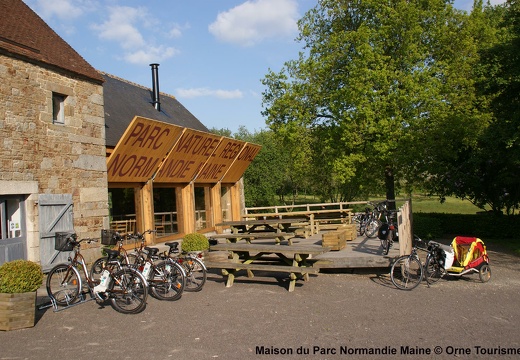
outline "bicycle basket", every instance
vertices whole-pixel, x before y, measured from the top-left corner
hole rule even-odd
[[[119,238],[119,234],[114,230],[110,230],[102,229],[101,232],[101,244],[104,245],[109,245],[107,246],[116,245],[117,243]]]
[[[68,232],[56,232],[55,235],[55,250],[61,251],[64,252],[68,251],[72,251],[74,247],[73,244],[67,239],[74,233]]]

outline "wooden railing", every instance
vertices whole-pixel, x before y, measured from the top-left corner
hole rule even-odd
[[[359,201],[355,202],[348,202],[326,203],[311,204],[291,205],[278,206],[258,207],[253,207],[245,208],[245,214],[258,213],[277,213],[292,212],[305,211],[309,212],[319,210],[344,210],[352,207],[352,205],[361,204],[366,204],[368,201]]]

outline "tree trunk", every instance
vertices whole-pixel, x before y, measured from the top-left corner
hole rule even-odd
[[[388,201],[388,209],[390,210],[394,210],[396,209],[395,198],[395,181],[393,172],[393,168],[389,165],[388,164],[385,168],[385,180],[386,194],[386,198]]]

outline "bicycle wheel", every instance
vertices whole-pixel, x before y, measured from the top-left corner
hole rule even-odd
[[[64,264],[59,264],[52,269],[47,276],[46,285],[48,296],[52,299],[54,299],[57,305],[66,306],[71,304],[79,297],[81,286],[81,282],[80,275],[77,269],[70,265]]]
[[[203,263],[200,259],[188,257],[180,260],[183,267],[186,273],[186,285],[184,290],[190,292],[197,292],[201,290],[204,285],[206,281],[207,273],[206,269]]]
[[[383,255],[388,255],[391,244],[391,240],[393,236],[393,231],[391,230],[389,230],[387,235],[385,239],[381,241],[383,248]]]
[[[430,256],[428,256],[426,261],[425,268],[425,272],[426,280],[428,284],[433,284],[439,280],[445,273],[444,267],[440,266],[440,265],[434,257]]]
[[[394,285],[399,289],[406,290],[411,290],[418,286],[422,280],[423,274],[422,265],[419,259],[415,257],[407,255],[405,255],[398,258],[394,263],[391,268],[391,280]]]
[[[365,235],[370,238],[372,238],[376,237],[380,226],[381,226],[382,222],[376,219],[372,219],[366,224],[365,229]]]
[[[167,300],[172,301],[177,300],[181,297],[185,287],[186,282],[185,271],[180,265],[172,261],[162,261],[157,263],[150,273],[149,283],[152,295],[161,300]]]
[[[105,256],[100,258],[95,261],[91,267],[90,272],[90,277],[94,283],[95,284],[99,284],[99,281],[102,273],[106,266],[107,262],[107,257]]]
[[[365,220],[360,216],[356,216],[353,220],[353,221],[355,224],[358,236],[362,236],[364,234],[365,230]]]
[[[139,263],[139,259],[137,254],[131,253],[126,255],[128,259],[128,265],[138,265]]]
[[[482,265],[479,270],[479,277],[482,283],[483,282],[487,282],[490,280],[491,276],[491,270],[490,266],[486,263]]]
[[[100,278],[105,268],[111,271],[115,271],[118,267],[117,264],[113,263],[108,263],[108,257],[105,256],[100,258],[95,261],[91,267],[90,273],[90,277],[94,284],[99,284]]]
[[[118,312],[126,314],[135,314],[144,310],[146,306],[146,301],[148,293],[147,283],[143,275],[135,269],[128,267],[124,267],[111,274],[111,280],[108,288],[106,292],[109,297],[111,305]]]

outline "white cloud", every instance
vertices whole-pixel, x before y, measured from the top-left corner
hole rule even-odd
[[[149,64],[155,62],[160,62],[164,60],[172,57],[178,53],[178,50],[172,47],[159,46],[159,47],[149,46],[133,52],[129,52],[125,54],[124,58],[127,62],[135,64]]]
[[[239,90],[222,90],[220,89],[214,90],[207,88],[195,88],[189,89],[178,88],[176,91],[178,97],[183,98],[209,97],[213,97],[221,99],[235,99],[243,97],[243,93]]]
[[[122,58],[127,62],[134,64],[148,64],[152,62],[159,62],[174,56],[178,53],[178,50],[171,46],[159,45],[154,45],[151,41],[147,41],[138,26],[148,27],[157,25],[157,21],[153,18],[146,8],[141,7],[137,8],[122,6],[108,7],[109,17],[104,23],[91,25],[93,29],[98,32],[98,36],[104,40],[113,41],[117,42],[124,51]]]
[[[233,8],[226,12],[219,13],[216,20],[208,27],[210,33],[214,35],[219,40],[243,46],[251,46],[267,38],[284,37],[292,36],[297,33],[298,5],[296,0],[249,0],[242,4]]]
[[[35,7],[42,18],[46,19],[50,19],[55,16],[61,20],[74,20],[95,7],[95,3],[89,0],[36,0]]]
[[[99,25],[96,24],[92,26],[94,30],[98,31],[99,37],[106,40],[112,40],[118,42],[123,49],[135,49],[141,47],[145,42],[138,28],[133,24],[146,15],[146,9],[142,8],[134,8],[121,6],[119,7],[113,7],[109,8],[109,19],[103,23]]]
[[[191,26],[187,25],[182,26],[176,23],[172,25],[170,30],[168,32],[168,37],[173,38],[180,38],[183,34],[183,30],[185,29],[189,29],[190,27]]]

